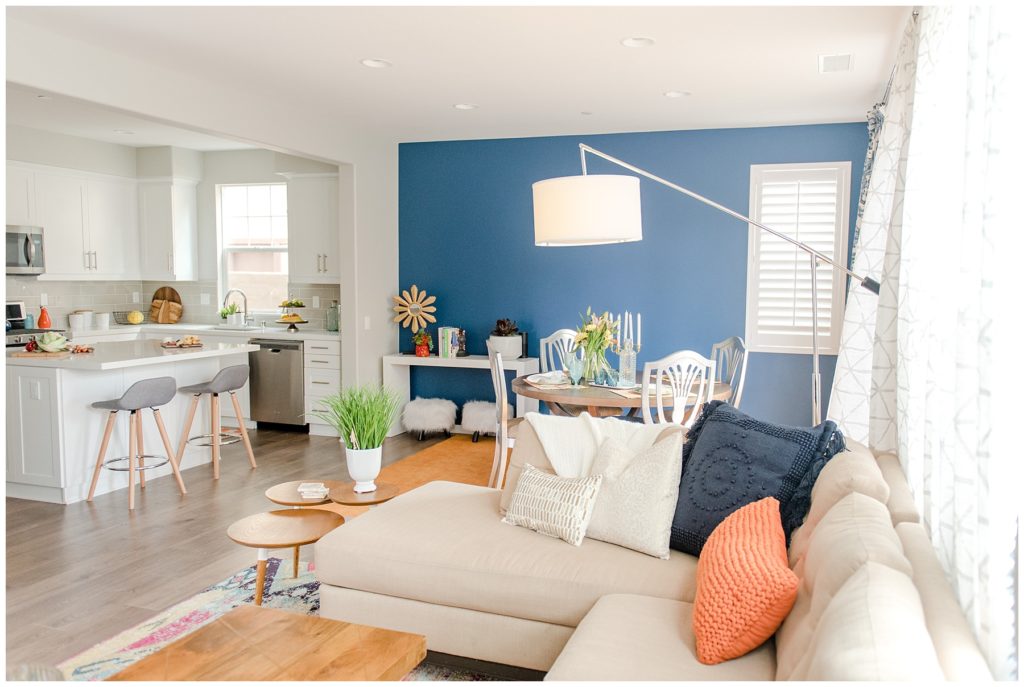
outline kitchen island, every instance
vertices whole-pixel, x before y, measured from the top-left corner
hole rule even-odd
[[[86,498],[108,411],[91,408],[92,402],[118,398],[137,380],[170,375],[181,386],[210,380],[222,367],[248,363],[248,353],[258,348],[249,344],[209,343],[200,348],[164,349],[157,340],[96,343],[94,352],[60,359],[7,357],[6,422],[7,496],[58,503],[73,503]],[[179,395],[160,409],[175,451],[191,396]],[[107,452],[107,459],[128,454],[128,413],[121,413]],[[144,447],[148,453],[164,454],[163,445],[149,411],[143,411]],[[103,470],[96,494],[127,488],[127,473]],[[181,470],[211,461],[209,448],[187,446],[182,461]],[[155,479],[171,473],[169,465],[147,471],[147,482],[154,481],[148,488],[177,490],[172,481]],[[192,434],[208,432],[209,407],[199,410]]]

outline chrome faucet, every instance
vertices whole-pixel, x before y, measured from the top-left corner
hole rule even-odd
[[[222,308],[226,308],[228,303],[229,296],[233,293],[237,293],[242,297],[243,320],[243,324],[248,324],[247,296],[242,290],[235,288],[231,288],[225,294],[224,299],[222,304]]]

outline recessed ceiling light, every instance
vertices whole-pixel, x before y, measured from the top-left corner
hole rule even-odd
[[[467,103],[458,103],[453,105],[454,109],[461,110],[473,110],[479,107],[477,104]]]
[[[35,96],[35,97],[40,100],[51,100],[52,98],[51,96],[43,94],[39,94]]]
[[[645,48],[653,46],[655,42],[654,38],[644,37],[629,37],[622,39],[621,44],[626,47],[633,48]]]
[[[125,135],[134,135],[135,132],[130,130],[124,129],[114,129],[113,132],[118,134]]]
[[[381,69],[393,66],[392,63],[386,60],[377,58],[369,58],[361,60],[361,64],[369,68]]]
[[[692,93],[685,91],[677,91],[672,90],[664,92],[664,97],[675,99],[690,96]]]

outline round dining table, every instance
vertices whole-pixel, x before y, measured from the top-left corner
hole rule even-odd
[[[637,391],[629,395],[624,395],[608,388],[583,384],[578,386],[551,388],[539,387],[529,383],[523,375],[512,380],[511,389],[513,393],[543,401],[557,414],[575,416],[584,411],[595,417],[617,416],[627,411],[632,414],[642,407],[642,395]],[[731,394],[731,385],[717,380],[712,397],[716,400],[727,400]],[[650,407],[657,408],[657,399],[652,394]],[[664,403],[666,407],[671,405],[672,399],[668,397]]]

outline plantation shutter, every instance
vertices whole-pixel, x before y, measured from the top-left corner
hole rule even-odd
[[[846,264],[848,233],[850,162],[787,165],[752,165],[751,170],[751,217],[756,220],[809,246],[841,264]],[[752,350],[807,353],[811,351],[813,319],[810,257],[802,249],[751,225],[748,254],[746,340]],[[837,353],[846,287],[846,276],[823,262],[817,268],[819,350],[823,353]]]

